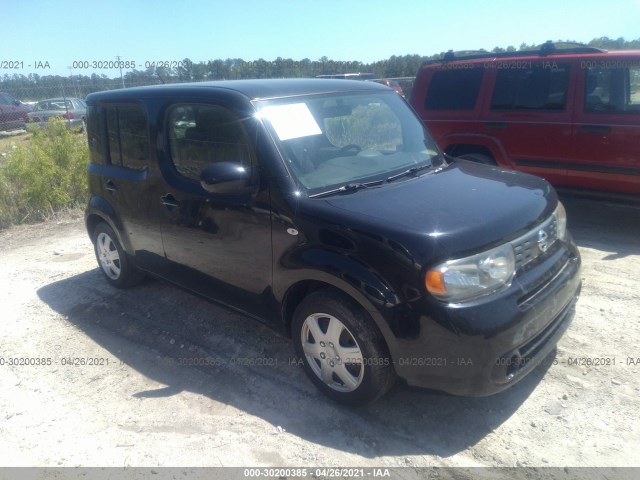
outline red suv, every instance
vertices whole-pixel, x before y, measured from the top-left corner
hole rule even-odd
[[[640,195],[640,51],[605,51],[592,47],[547,43],[538,50],[500,53],[474,52],[456,53],[449,51],[442,60],[426,62],[418,72],[410,102],[434,136],[440,147],[451,156],[523,171],[542,176],[556,186],[572,189]]]

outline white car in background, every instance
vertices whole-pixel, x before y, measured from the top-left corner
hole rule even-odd
[[[66,122],[68,128],[80,128],[84,131],[86,115],[86,105],[83,99],[76,98],[56,98],[39,101],[35,104],[32,111],[27,114],[27,125],[36,125],[42,127],[46,127],[51,118],[63,118]]]

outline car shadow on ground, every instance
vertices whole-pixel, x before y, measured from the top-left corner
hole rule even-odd
[[[609,260],[640,254],[640,204],[610,202],[600,199],[587,198],[576,195],[562,194],[561,199],[567,211],[569,229],[573,235],[579,247],[591,248],[610,253],[602,259]]]
[[[485,398],[463,398],[397,385],[381,400],[361,409],[338,406],[318,392],[296,362],[290,340],[255,321],[201,299],[161,281],[149,281],[138,287],[124,291],[109,287],[97,268],[93,270],[41,287],[37,293],[42,300],[115,357],[149,378],[167,386],[156,390],[132,392],[132,396],[140,399],[164,397],[187,391],[203,395],[220,404],[230,405],[310,442],[371,458],[383,455],[426,455],[451,456],[477,443],[508,419],[526,400],[544,375],[548,363],[539,367],[518,384],[504,392]],[[141,348],[150,354],[141,356]]]

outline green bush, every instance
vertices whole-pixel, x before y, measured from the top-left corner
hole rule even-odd
[[[12,224],[42,220],[63,209],[80,205],[86,201],[87,191],[86,169],[89,157],[86,135],[68,130],[62,118],[51,122],[48,128],[33,130],[31,141],[19,146],[7,155],[4,165],[0,167],[0,229]]]

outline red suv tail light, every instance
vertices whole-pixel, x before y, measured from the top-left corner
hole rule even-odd
[[[71,111],[67,111],[63,116],[65,119],[70,120],[74,118],[74,116],[72,112]]]

